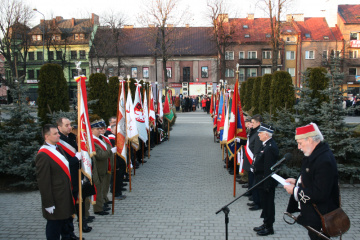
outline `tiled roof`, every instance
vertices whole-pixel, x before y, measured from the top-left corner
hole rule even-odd
[[[270,39],[269,34],[271,34],[270,22],[270,18],[256,18],[252,19],[244,18],[234,18],[229,20],[229,22],[234,31],[232,39],[233,42],[241,43],[258,42],[268,42]]]
[[[338,5],[338,14],[344,19],[345,23],[351,23],[360,24],[360,5],[353,5],[347,4],[345,5]]]
[[[325,19],[325,18],[318,17],[314,17],[312,18],[304,18],[304,21],[297,21],[293,23],[297,25],[297,26],[301,32],[301,35],[302,41],[329,41],[342,40],[342,36],[339,30],[334,28],[335,29],[331,29],[328,25]],[[334,30],[335,32],[331,31]]]
[[[171,33],[169,33],[175,37],[170,37],[171,39],[175,39],[175,41],[169,49],[174,56],[212,56],[217,54],[216,48],[214,44],[210,39],[211,33],[211,28],[203,27],[188,27],[190,28],[182,27],[176,27],[174,28],[170,28]],[[154,52],[156,49],[159,54],[159,45],[156,44],[156,28],[121,28],[119,34],[122,37],[119,37],[117,42],[118,50],[118,54],[121,56],[133,57],[154,56]],[[115,57],[116,55],[115,41],[111,29],[107,28],[98,28],[94,41],[94,46],[90,52],[91,56],[95,57],[95,49],[99,57],[100,56]],[[158,31],[158,36],[161,36]]]

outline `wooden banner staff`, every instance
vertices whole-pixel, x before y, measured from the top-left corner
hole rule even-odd
[[[112,215],[114,215],[115,197],[116,191],[115,193],[116,179],[116,167],[117,157],[117,153],[114,153],[114,158],[113,175],[113,181],[112,198]],[[117,131],[118,121],[119,104],[121,92],[123,82],[119,80],[119,86],[118,97],[117,106],[116,119],[115,136],[115,147],[117,143]]]
[[[129,139],[128,141],[128,153],[129,151],[128,156],[129,156],[128,161],[128,165],[129,181],[129,191],[130,193],[132,189],[131,180],[131,175],[132,171],[130,165],[131,167],[131,143]],[[127,75],[127,80],[128,78],[127,83],[128,83],[127,86],[127,92],[129,92],[129,86],[131,81],[130,80],[130,75]],[[127,101],[126,96],[127,98],[127,94],[125,94],[125,101]],[[127,126],[126,124],[126,128],[127,130]],[[125,120],[127,120],[126,118]],[[126,112],[126,109],[125,110]],[[126,114],[125,115],[126,117]],[[126,123],[127,125],[127,122]]]
[[[78,184],[79,191],[78,195],[79,211],[79,238],[82,239],[82,195],[82,191],[81,172],[81,168],[79,165],[78,174]],[[81,137],[80,139],[81,134],[81,130],[80,125],[81,127],[80,120],[80,110],[81,102],[80,98],[81,98],[80,92],[80,88],[81,80],[77,82],[77,95],[78,99],[77,103],[78,117],[78,134],[77,136],[78,152],[82,153],[81,152]],[[79,163],[80,166],[81,162],[81,160]]]
[[[235,136],[234,142],[235,140],[234,153],[234,178],[233,197],[237,196],[236,195],[236,178],[237,172],[236,174],[237,156],[237,143],[236,139],[237,127],[237,122],[239,121],[238,116],[238,110],[239,106],[237,105],[238,103],[238,98],[237,100],[238,92],[238,88],[239,70],[239,65],[237,62],[236,66],[237,70],[236,71],[236,81],[235,86],[237,86],[237,89],[234,88],[234,95],[233,95],[235,106],[235,134],[234,138]],[[244,125],[243,127],[245,127]]]
[[[151,99],[150,95],[151,81],[149,81],[149,86],[147,100],[148,98],[148,117],[149,119],[150,111]],[[150,121],[149,124],[148,139],[148,160],[150,157]]]

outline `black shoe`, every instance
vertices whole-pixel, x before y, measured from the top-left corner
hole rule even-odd
[[[254,227],[253,230],[256,232],[258,232],[266,228],[266,225],[264,224],[258,227]]]
[[[123,187],[129,185],[127,183],[123,183],[122,185]]]
[[[101,215],[108,215],[109,213],[105,211],[100,211],[102,212],[94,212],[94,214]]]
[[[266,227],[262,230],[257,232],[257,235],[261,236],[265,236],[274,234],[274,232],[273,227]]]
[[[93,221],[93,219],[86,219],[86,221],[85,219],[86,223],[92,223]]]
[[[229,173],[230,175],[234,175],[234,171],[232,170],[230,170]]]
[[[87,220],[90,220],[88,219],[93,220],[95,219],[95,216],[88,216]]]
[[[107,204],[112,204],[112,201],[108,201],[108,202],[105,203]]]
[[[108,208],[110,206],[106,203],[104,203],[103,208]]]
[[[127,178],[122,181],[124,182],[129,182],[129,178]]]
[[[253,197],[251,195],[249,198],[249,201],[253,201]]]
[[[127,189],[125,188],[121,188],[121,191],[127,191]]]
[[[141,163],[146,163],[148,161],[145,160]]]
[[[254,211],[262,209],[260,206],[256,205],[254,206],[249,208],[249,210]]]
[[[241,179],[237,181],[239,182],[237,183],[242,184],[246,184],[247,186],[247,182]]]
[[[243,195],[245,196],[251,196],[251,192],[248,192]]]
[[[244,184],[243,186],[242,184],[242,188],[248,188],[248,184]]]
[[[110,207],[106,207],[105,206],[104,211],[108,211],[112,209]]]
[[[92,227],[85,225],[87,226],[83,226],[82,229],[83,232],[86,233],[90,232],[92,229]]]
[[[247,207],[248,206],[252,207],[256,205],[254,202],[249,202],[251,203],[247,203]]]

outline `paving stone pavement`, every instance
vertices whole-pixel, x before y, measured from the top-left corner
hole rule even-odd
[[[116,201],[115,214],[106,216],[97,216],[94,222],[88,225],[93,227],[92,232],[82,234],[87,239],[101,240],[114,239],[130,240],[183,239],[205,239],[214,240],[225,239],[224,213],[215,214],[222,206],[233,200],[233,176],[229,175],[223,166],[219,144],[214,143],[212,135],[212,126],[210,117],[206,113],[200,112],[192,113],[179,113],[176,123],[171,132],[170,140],[155,147],[151,152],[151,159],[137,170],[132,183],[133,191],[125,193],[127,198],[121,201]],[[40,209],[40,195],[38,191],[28,192],[0,193],[0,239],[45,239],[45,227],[46,221],[42,217]],[[283,188],[278,187],[276,191],[276,221],[274,225],[275,234],[267,237],[258,237],[252,228],[261,225],[260,211],[253,212],[248,210],[246,197],[240,199],[230,206],[229,239],[308,239],[306,229],[298,225],[287,225],[282,219],[288,200],[288,196]],[[342,239],[360,239],[360,215],[359,211],[360,187],[351,185],[341,187],[343,206],[350,218],[352,226],[349,232]],[[237,183],[237,197],[245,191]]]

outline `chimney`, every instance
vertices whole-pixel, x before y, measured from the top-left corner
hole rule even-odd
[[[53,26],[55,26],[57,21],[56,22],[56,18],[53,18],[52,21]]]
[[[248,20],[253,20],[254,18],[254,13],[248,13],[248,17],[247,15]]]
[[[44,23],[44,19],[40,19],[40,24],[43,25]]]
[[[227,23],[228,21],[228,14],[219,14],[217,18],[217,21],[220,22]]]
[[[99,25],[99,16],[93,13],[92,14],[91,24],[93,25]]]
[[[76,26],[75,25],[75,18],[72,18],[71,21],[72,27]]]
[[[64,19],[62,18],[64,17],[59,16],[56,16],[56,22],[58,22]]]
[[[287,14],[286,17],[286,21],[289,22],[292,20],[295,21],[304,21],[304,14]]]
[[[149,24],[148,27],[150,28],[154,28],[155,26],[155,24]]]
[[[188,28],[190,27],[190,24],[186,24],[185,27]]]
[[[173,28],[175,26],[172,24],[167,24],[168,29],[169,28]]]
[[[132,25],[125,25],[124,28],[127,29],[133,29],[134,26]]]

